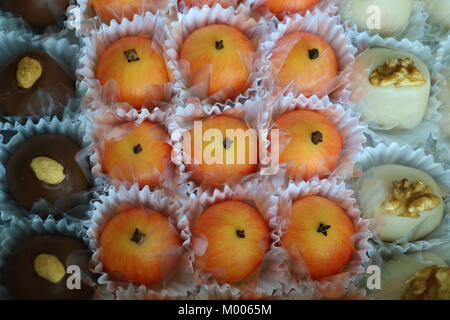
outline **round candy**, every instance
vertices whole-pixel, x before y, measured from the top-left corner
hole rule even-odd
[[[66,273],[67,267],[71,265],[78,266],[81,272],[87,270],[87,264],[89,260],[89,250],[83,242],[78,239],[57,235],[35,235],[25,241],[18,246],[6,260],[5,271],[5,285],[8,291],[9,296],[13,299],[28,300],[26,299],[39,300],[87,300],[93,298],[93,289],[80,279],[81,289],[76,289],[70,290],[67,285],[67,281],[71,274]]]
[[[434,230],[440,223],[444,214],[443,194],[436,182],[429,174],[417,169],[400,165],[388,164],[374,167],[365,172],[360,182],[360,208],[363,216],[375,219],[377,235],[384,241],[394,241],[406,236],[409,242],[421,239]]]
[[[26,115],[47,115],[50,113],[58,115],[62,113],[64,107],[67,103],[69,98],[75,96],[75,85],[74,81],[68,73],[50,56],[45,52],[41,50],[31,50],[14,57],[0,69],[0,114],[7,116]],[[53,110],[46,110],[47,104],[46,100],[41,102],[41,92],[49,96],[54,103]]]
[[[70,0],[0,0],[0,6],[3,10],[12,12],[16,15],[21,17],[31,25],[32,27],[41,28],[56,24],[57,19],[64,19],[66,10],[70,3]]]
[[[148,210],[141,208],[132,208],[121,212],[108,221],[103,230],[101,236],[101,259],[105,269],[113,276],[122,281],[133,281],[140,284],[149,285],[159,282],[169,275],[176,268],[179,257],[179,248],[181,244],[180,236],[176,228],[172,226],[168,218],[159,212]]]
[[[427,108],[431,85],[430,78],[430,73],[427,66],[417,57],[409,53],[383,48],[375,48],[367,51],[356,61],[355,68],[363,67],[362,69],[368,68],[368,76],[363,86],[367,86],[365,94],[362,100],[356,107],[357,111],[362,114],[362,120],[368,121],[376,129],[390,130],[399,129],[413,129],[419,125],[423,119]]]
[[[445,261],[434,253],[433,252],[422,252],[412,253],[396,257],[383,264],[381,270],[381,290],[382,298],[388,300],[400,300],[407,287],[407,280],[417,272],[426,267],[434,265],[441,267],[448,267]]]
[[[350,260],[354,250],[352,242],[352,236],[355,232],[355,228],[351,219],[343,209],[337,204],[329,199],[315,195],[309,195],[298,199],[292,203],[292,220],[287,230],[282,237],[282,242],[284,246],[294,260],[306,263],[311,276],[314,280],[330,276],[339,273],[342,269]]]
[[[349,0],[345,1],[339,1],[340,10],[341,14],[345,20],[350,21],[357,26],[360,31],[370,31],[368,32],[378,33],[384,37],[392,36],[405,30],[412,12],[413,0]]]
[[[52,204],[59,200],[61,204],[64,202],[63,208],[76,206],[70,196],[87,190],[89,186],[88,181],[76,160],[76,155],[80,152],[80,147],[68,137],[51,134],[44,134],[30,137],[20,145],[13,153],[7,162],[6,171],[6,179],[9,191],[15,200],[21,205],[28,210],[32,208],[34,203],[40,199],[44,199]]]

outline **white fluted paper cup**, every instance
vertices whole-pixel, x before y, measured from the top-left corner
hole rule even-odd
[[[265,90],[271,92],[271,88],[275,87],[283,91],[298,90],[289,86],[285,87],[279,85],[274,74],[280,70],[274,70],[273,64],[269,61],[272,55],[272,51],[276,46],[277,42],[285,36],[295,32],[305,32],[313,34],[321,38],[329,44],[333,50],[338,63],[338,73],[337,77],[320,92],[312,94],[321,97],[328,95],[337,102],[344,103],[349,103],[350,92],[346,89],[351,71],[351,67],[354,61],[354,54],[356,50],[351,43],[345,31],[343,26],[339,24],[339,19],[336,15],[332,17],[318,10],[312,12],[308,12],[303,16],[296,14],[297,15],[288,16],[273,29],[266,40],[263,44],[265,54],[262,59],[269,62],[269,67],[261,71],[261,73],[267,73],[271,75],[264,78],[263,85]]]
[[[447,0],[418,0],[415,2],[420,2],[423,6],[423,11],[427,14],[427,18],[426,39],[438,43],[443,41],[447,38],[450,27],[450,18],[448,12],[450,6]]]
[[[383,242],[376,233],[376,221],[371,218],[371,229],[374,233],[372,240],[377,251],[382,251],[383,253],[398,252],[409,252],[425,250],[437,245],[450,241],[450,203],[448,197],[448,193],[450,189],[450,170],[446,170],[440,163],[436,163],[432,155],[428,155],[421,149],[414,149],[409,146],[400,146],[397,144],[386,145],[380,144],[374,148],[370,147],[359,157],[358,166],[363,173],[368,172],[372,168],[379,165],[394,164],[414,168],[422,171],[428,174],[434,179],[444,195],[444,214],[440,223],[435,229],[419,240],[408,242],[407,235],[393,242]],[[356,181],[351,184],[355,190],[359,204],[362,209],[363,214],[367,214],[368,208],[373,209],[385,196],[381,190],[378,191],[364,197]]]
[[[15,31],[21,33],[28,33],[34,38],[45,38],[49,36],[61,37],[65,35],[67,31],[64,27],[65,27],[67,20],[67,14],[71,8],[75,6],[76,2],[75,0],[71,0],[68,4],[67,8],[61,8],[61,4],[55,3],[55,1],[41,1],[40,7],[48,6],[49,9],[55,20],[55,24],[43,27],[33,27],[24,19],[20,15],[16,15],[11,12],[0,9],[0,30],[6,32]]]
[[[416,128],[409,130],[385,130],[378,128],[369,118],[366,122],[370,128],[367,131],[368,141],[369,145],[374,146],[382,142],[386,144],[397,143],[401,145],[409,145],[416,147],[424,144],[430,136],[433,138],[437,137],[439,128],[437,124],[440,118],[438,111],[441,102],[437,99],[440,90],[437,84],[438,79],[435,72],[438,62],[431,48],[417,41],[412,41],[405,39],[398,41],[393,38],[383,38],[378,35],[369,37],[367,33],[362,33],[355,36],[352,40],[353,44],[359,49],[359,54],[370,48],[383,48],[400,51],[414,55],[424,62],[430,73],[431,87],[426,111],[423,120]],[[370,107],[364,99],[364,90],[367,86],[368,80],[368,76],[366,70],[355,70],[350,87],[352,94],[351,100],[355,103],[354,110],[360,113],[364,113],[364,110]],[[394,124],[401,124],[401,120],[397,120]],[[359,68],[359,64],[355,62],[355,68]]]
[[[357,206],[352,190],[346,188],[344,183],[337,184],[324,180],[316,180],[318,179],[307,182],[291,183],[280,192],[278,211],[278,220],[279,218],[278,230],[279,240],[282,245],[281,238],[286,232],[291,220],[291,206],[292,202],[302,197],[310,195],[317,195],[328,199],[339,205],[347,214],[353,223],[355,231],[351,238],[353,246],[353,253],[349,261],[343,268],[340,273],[323,279],[311,280],[307,266],[289,258],[289,262],[291,271],[291,277],[287,291],[294,295],[299,299],[309,299],[332,298],[337,299],[351,294],[359,276],[365,272],[365,268],[369,260],[366,253],[372,249],[372,247],[367,240],[371,237],[368,227],[369,221],[360,217],[360,212]],[[281,246],[285,253],[289,257],[287,249]]]
[[[227,186],[222,190],[206,191],[200,188],[181,199],[179,226],[183,226],[183,233],[184,244],[189,248],[188,256],[193,268],[197,283],[200,287],[200,295],[207,299],[231,299],[263,297],[269,297],[284,289],[288,281],[288,272],[284,266],[285,259],[277,245],[277,219],[276,215],[277,209],[277,197],[268,193],[262,187],[247,183],[231,188]],[[213,205],[228,200],[243,201],[258,210],[268,226],[270,234],[270,246],[260,267],[249,276],[238,283],[220,283],[210,274],[195,266],[195,253],[193,245],[193,234],[192,229],[197,219],[205,209]]]
[[[68,119],[60,120],[53,118],[49,120],[42,119],[35,123],[29,120],[23,124],[17,123],[6,123],[0,124],[0,131],[7,130],[18,132],[5,144],[0,144],[0,209],[2,220],[9,220],[14,216],[23,217],[42,211],[44,215],[51,214],[76,217],[82,218],[86,217],[86,213],[89,209],[92,198],[96,196],[97,190],[95,185],[98,185],[96,180],[91,177],[90,172],[90,164],[87,158],[83,158],[83,152],[80,152],[76,159],[89,182],[92,188],[80,194],[76,195],[77,203],[71,210],[64,212],[46,202],[41,204],[39,201],[32,209],[31,212],[22,207],[14,200],[9,192],[6,180],[6,168],[8,160],[15,150],[28,139],[34,136],[45,134],[55,134],[64,136],[70,138],[82,148],[87,146],[92,143],[85,134],[84,128],[81,122]]]
[[[187,253],[187,243],[184,242],[184,228],[181,223],[179,217],[179,206],[173,195],[166,192],[161,189],[151,191],[146,187],[140,191],[137,185],[134,185],[128,189],[122,186],[117,189],[113,187],[109,187],[106,191],[106,195],[100,196],[99,201],[95,203],[95,207],[90,214],[91,218],[87,223],[88,231],[87,233],[90,239],[90,246],[94,253],[90,263],[92,272],[99,275],[98,283],[106,288],[106,292],[113,293],[117,298],[124,299],[142,299],[148,296],[155,295],[161,298],[166,297],[184,297],[195,291],[195,287],[191,265],[186,257]],[[123,281],[119,279],[105,270],[102,260],[102,250],[100,238],[106,224],[121,211],[133,207],[143,208],[150,211],[156,211],[162,214],[168,218],[170,223],[180,232],[180,237],[182,242],[177,250],[180,254],[180,261],[172,274],[166,276],[158,283],[146,286],[141,284]]]

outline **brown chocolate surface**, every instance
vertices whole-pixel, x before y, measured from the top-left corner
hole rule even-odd
[[[32,137],[28,139],[14,151],[7,163],[6,168],[6,179],[9,190],[14,199],[21,205],[29,211],[38,199],[44,199],[53,205],[58,200],[65,197],[72,203],[70,195],[83,192],[89,188],[89,184],[87,180],[75,158],[76,154],[80,151],[80,147],[74,141],[64,136],[49,134],[45,134]],[[33,159],[40,156],[50,158],[61,164],[64,168],[65,179],[61,183],[54,185],[48,184],[38,179],[30,164]],[[66,204],[63,209],[68,210]],[[74,203],[68,204],[73,207]]]
[[[0,67],[0,114],[5,116],[28,115],[45,115],[54,114],[58,115],[62,114],[63,106],[67,104],[69,97],[75,96],[75,84],[73,80],[55,60],[45,52],[40,50],[31,50],[23,53],[13,58],[3,66]],[[34,84],[31,88],[25,89],[19,86],[16,75],[18,64],[25,57],[29,57],[38,60],[42,67],[42,75]],[[41,104],[38,95],[39,91],[51,96],[54,102],[55,100],[57,106],[50,113],[48,110],[49,106],[47,103]]]
[[[66,281],[72,274],[66,274],[62,280],[55,284],[37,275],[34,269],[34,260],[40,254],[46,254],[55,255],[66,268],[70,265],[78,265],[81,270],[86,270],[87,266],[82,264],[88,263],[89,259],[79,259],[80,255],[88,255],[89,251],[85,244],[79,239],[56,235],[36,235],[24,241],[7,259],[4,272],[6,289],[12,299],[55,300],[83,300],[92,299],[94,290],[81,280],[81,289],[68,290]]]
[[[0,0],[0,5],[3,10],[12,12],[15,16],[21,17],[33,27],[40,28],[56,24],[56,19],[64,19],[66,10],[71,0]]]

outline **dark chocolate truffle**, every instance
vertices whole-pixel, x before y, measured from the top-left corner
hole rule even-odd
[[[27,115],[45,115],[54,114],[58,115],[62,113],[63,106],[67,104],[69,98],[75,96],[75,85],[73,80],[69,74],[51,57],[46,52],[39,50],[31,50],[23,53],[13,58],[0,69],[0,114],[6,116]],[[48,110],[48,105],[44,102],[43,106],[39,97],[40,92],[44,93],[57,103],[53,110]]]
[[[63,198],[68,199],[70,206],[74,206],[71,195],[77,194],[87,190],[89,186],[88,181],[75,158],[80,149],[77,143],[66,137],[58,135],[48,134],[43,134],[29,138],[16,149],[8,160],[6,167],[6,179],[9,190],[14,199],[21,205],[29,211],[35,202],[42,198],[54,205],[57,200],[64,203]],[[67,205],[63,204],[65,210],[68,210]]]
[[[33,27],[38,28],[42,28],[56,24],[57,19],[64,19],[66,10],[71,0],[0,0],[0,5],[3,10],[12,12],[15,16],[21,17]]]
[[[20,244],[7,259],[4,272],[5,286],[9,294],[12,299],[31,300],[85,300],[92,299],[94,291],[85,280],[81,276],[81,289],[74,288],[70,290],[67,285],[67,281],[71,274],[66,273],[68,266],[75,265],[79,267],[82,275],[87,269],[87,264],[89,261],[89,251],[85,244],[79,239],[58,235],[35,235]],[[49,268],[44,269],[42,266],[49,261],[48,256],[52,256],[50,260],[52,263]],[[42,276],[47,274],[56,278],[51,281]],[[38,256],[43,257],[43,262],[39,263],[37,261]]]

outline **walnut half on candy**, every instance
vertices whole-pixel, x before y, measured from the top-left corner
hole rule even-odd
[[[450,300],[450,267],[440,267],[433,265],[424,268],[413,275],[406,281],[407,287],[402,296],[401,300]]]
[[[432,187],[424,184],[422,181],[417,181],[411,184],[406,178],[400,181],[393,181],[392,186],[391,197],[381,205],[381,209],[384,213],[395,214],[402,217],[407,217],[416,219],[420,217],[420,212],[427,210],[431,210],[437,207],[441,202],[441,198],[435,194]]]
[[[382,65],[377,67],[370,75],[369,79],[371,84],[375,86],[385,87],[387,86],[394,85],[398,87],[416,86],[419,87],[426,84],[426,80],[416,66],[411,58],[408,57],[403,59],[389,59]]]

